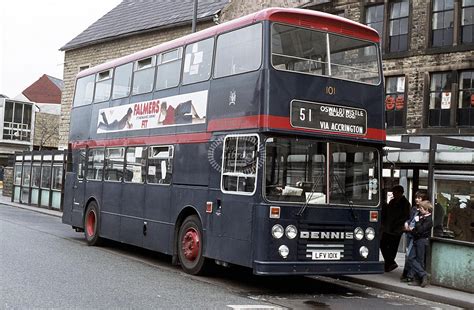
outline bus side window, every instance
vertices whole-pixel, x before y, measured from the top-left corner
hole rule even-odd
[[[155,61],[156,57],[152,56],[135,62],[133,80],[133,84],[132,95],[147,93],[153,90],[155,71]]]
[[[262,26],[261,23],[220,35],[217,40],[216,55],[214,74],[216,78],[252,71],[258,69],[261,63],[262,50]]]
[[[144,147],[128,147],[126,153],[126,163],[124,175],[124,181],[134,183],[143,183],[145,179],[146,171],[146,154],[147,149]]]
[[[254,135],[245,136],[227,136],[224,142],[224,159],[221,177],[221,190],[225,192],[244,193],[242,194],[250,195],[254,193],[256,186],[256,180],[258,161],[258,137]]]
[[[131,85],[132,75],[133,63],[129,63],[116,68],[114,76],[112,94],[112,99],[116,99],[125,97],[129,97]]]
[[[159,55],[158,60],[157,70],[156,85],[156,90],[160,90],[178,86],[180,79],[180,74],[182,59],[182,48],[178,48],[170,51],[165,52]]]
[[[171,182],[172,170],[173,146],[149,146],[148,160],[147,183],[154,184],[170,184]]]
[[[111,92],[112,80],[112,75],[113,69],[109,69],[98,73],[96,76],[96,81],[94,98],[94,102],[101,102],[109,100]]]
[[[73,107],[77,107],[90,104],[92,103],[94,90],[95,75],[88,75],[90,76],[83,77],[77,80],[76,85],[74,98],[73,103]]]
[[[197,42],[187,45],[185,51],[185,62],[183,68],[183,84],[189,84],[208,80],[210,76],[211,72],[211,68],[213,56],[214,38],[209,38],[202,41]]]
[[[107,148],[105,158],[105,168],[104,181],[116,181],[120,182],[123,178],[124,160],[124,148],[122,147],[120,148]]]
[[[104,167],[104,150],[105,149],[102,148],[98,149],[89,149],[87,165],[87,177],[86,175],[87,180],[96,180],[101,181]]]
[[[83,180],[84,176],[86,160],[86,152],[84,149],[80,149],[77,155],[77,166],[76,170],[77,174],[77,179],[79,180]]]

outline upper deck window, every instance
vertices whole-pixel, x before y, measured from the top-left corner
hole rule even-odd
[[[185,61],[183,71],[183,84],[189,84],[208,80],[210,76],[211,72],[211,67],[212,63],[214,42],[214,38],[210,38],[194,43],[190,44],[186,47],[185,54]]]
[[[112,81],[112,69],[108,69],[110,70],[103,71],[98,73],[96,77],[96,88],[94,96],[94,102],[101,102],[109,100],[111,91]]]
[[[133,81],[133,86],[132,95],[147,93],[152,91],[153,89],[155,70],[155,56],[149,57],[135,62],[134,74]]]
[[[261,63],[262,35],[262,24],[257,24],[251,26],[236,30],[219,36],[217,40],[216,56],[214,74],[215,78],[226,76],[252,71],[258,69]]]
[[[378,58],[377,47],[374,43],[353,38],[301,28],[290,26],[277,24],[273,24],[272,31],[272,64],[276,69],[303,73],[307,74],[328,76],[353,81],[366,83],[374,85],[378,85],[381,80],[381,76]],[[373,50],[367,56],[366,50]]]
[[[116,99],[126,97],[128,97],[130,93],[131,82],[132,76],[132,72],[133,64],[129,63],[124,65],[120,66],[115,69],[115,73],[113,85],[112,95],[112,99]]]
[[[178,86],[180,79],[181,68],[182,60],[182,48],[178,48],[170,51],[165,52],[159,55],[159,58],[157,67],[156,90],[160,90]]]
[[[92,102],[94,89],[95,75],[91,75],[89,76],[83,77],[77,80],[76,85],[75,94],[73,104],[74,107],[77,107],[89,104],[93,103]]]

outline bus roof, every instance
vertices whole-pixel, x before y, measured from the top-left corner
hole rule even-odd
[[[374,29],[342,17],[317,11],[302,9],[280,8],[268,8],[200,31],[158,45],[123,57],[115,59],[80,72],[76,77],[79,78],[131,62],[155,55],[161,52],[182,46],[235,29],[261,21],[267,20],[319,30],[328,31],[334,33],[353,37],[378,43],[380,40],[379,34]]]

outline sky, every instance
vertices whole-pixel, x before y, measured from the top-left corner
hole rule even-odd
[[[25,89],[45,74],[62,79],[63,71],[64,53],[59,51],[60,48],[121,2],[121,0],[0,0],[0,93],[12,98],[18,95]]]

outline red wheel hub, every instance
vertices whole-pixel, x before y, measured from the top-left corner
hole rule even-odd
[[[94,236],[95,232],[95,228],[96,218],[95,212],[91,211],[87,214],[86,225],[86,229],[88,236]]]
[[[190,261],[194,261],[199,255],[200,247],[200,238],[199,234],[197,230],[193,228],[189,228],[184,235],[181,242],[182,246],[182,251],[186,259]]]

